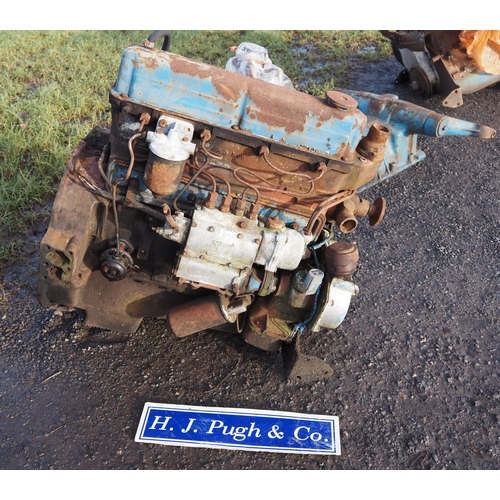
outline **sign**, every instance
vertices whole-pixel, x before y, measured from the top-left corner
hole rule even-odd
[[[145,404],[135,438],[136,442],[150,443],[179,446],[287,453],[340,455],[340,439],[338,417],[274,411],[191,406],[151,403]]]

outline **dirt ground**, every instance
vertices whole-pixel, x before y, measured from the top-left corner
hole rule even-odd
[[[0,468],[6,470],[39,469],[78,470],[101,469],[191,470],[260,469],[387,470],[498,470],[500,463],[499,309],[500,271],[498,264],[500,254],[499,139],[450,138],[421,138],[418,144],[428,157],[419,164],[363,194],[371,201],[382,195],[387,201],[387,215],[376,229],[363,220],[352,237],[360,248],[360,265],[354,278],[360,289],[343,324],[338,329],[309,335],[305,340],[308,350],[329,362],[335,371],[331,378],[310,384],[284,380],[280,354],[262,352],[230,334],[208,331],[180,340],[166,333],[164,321],[146,319],[136,334],[128,335],[85,327],[81,315],[42,310],[36,296],[37,245],[45,228],[36,226],[27,237],[34,243],[28,264],[4,271],[0,291]],[[134,437],[144,403],[149,402],[260,409],[336,415],[340,420],[342,456],[313,456],[188,448],[134,443]],[[393,83],[401,67],[392,58],[376,65],[367,65],[352,75],[350,88],[380,93],[391,93],[439,112],[500,129],[500,88],[495,86],[464,97],[464,105],[456,109],[442,108],[439,96],[424,101]]]

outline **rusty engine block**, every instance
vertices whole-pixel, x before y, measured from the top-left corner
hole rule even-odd
[[[134,332],[146,316],[166,319],[169,329],[179,338],[208,329],[230,329],[254,346],[272,351],[284,348],[287,376],[319,376],[331,373],[331,368],[310,357],[307,370],[296,340],[307,330],[334,329],[340,325],[358,288],[352,279],[359,256],[355,245],[337,238],[356,229],[358,217],[367,216],[374,227],[382,220],[387,203],[381,198],[370,202],[357,195],[361,190],[421,160],[425,155],[416,148],[416,135],[470,135],[486,138],[495,136],[493,129],[449,118],[388,96],[333,90],[322,99],[284,87],[180,57],[168,52],[169,32],[155,32],[143,44],[125,49],[116,82],[111,90],[112,130],[96,129],[78,145],[69,162],[54,203],[50,225],[41,245],[39,280],[41,302],[45,307],[84,311],[87,325],[124,332]],[[154,41],[165,35],[164,49],[155,49]]]

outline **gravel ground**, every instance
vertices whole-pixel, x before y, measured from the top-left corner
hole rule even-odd
[[[354,278],[360,289],[343,324],[336,330],[312,334],[305,339],[307,348],[335,367],[332,378],[310,384],[284,380],[280,355],[260,351],[229,334],[208,331],[180,340],[166,333],[164,321],[146,320],[135,334],[127,335],[86,327],[78,314],[46,311],[39,306],[36,295],[37,246],[45,228],[32,228],[33,251],[27,264],[5,271],[0,286],[0,468],[5,470],[34,469],[136,469],[159,470],[187,469],[462,470],[497,470],[500,466],[499,309],[500,201],[498,195],[499,138],[489,141],[468,138],[420,139],[419,144],[428,156],[423,162],[364,194],[369,200],[384,196],[389,206],[383,223],[375,229],[362,220],[354,236],[360,248],[360,266]],[[134,443],[134,437],[143,405],[147,402],[250,408],[337,415],[340,420],[342,456],[314,456],[200,449]],[[352,75],[351,88],[381,93],[392,93],[445,114],[500,129],[499,86],[464,97],[464,106],[455,110],[441,107],[439,96],[423,101],[392,83],[401,67],[391,58],[377,65],[368,65]]]

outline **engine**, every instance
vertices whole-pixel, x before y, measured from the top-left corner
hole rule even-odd
[[[78,146],[69,161],[53,207],[49,228],[42,242],[39,277],[41,302],[45,307],[84,311],[87,325],[124,332],[135,332],[144,317],[165,318],[169,330],[180,338],[208,329],[230,330],[258,349],[286,352],[288,376],[331,374],[331,368],[312,358],[306,370],[297,341],[307,330],[335,329],[341,324],[358,289],[352,278],[359,258],[357,246],[341,237],[355,230],[360,217],[367,217],[371,226],[377,226],[385,215],[385,199],[370,201],[359,196],[363,189],[394,174],[425,157],[416,147],[416,134],[494,136],[493,129],[446,117],[391,97],[334,89],[321,99],[290,88],[200,63],[154,47],[154,40],[167,33],[156,32],[142,44],[125,49],[116,81],[110,92],[112,123],[110,130],[95,128]]]

